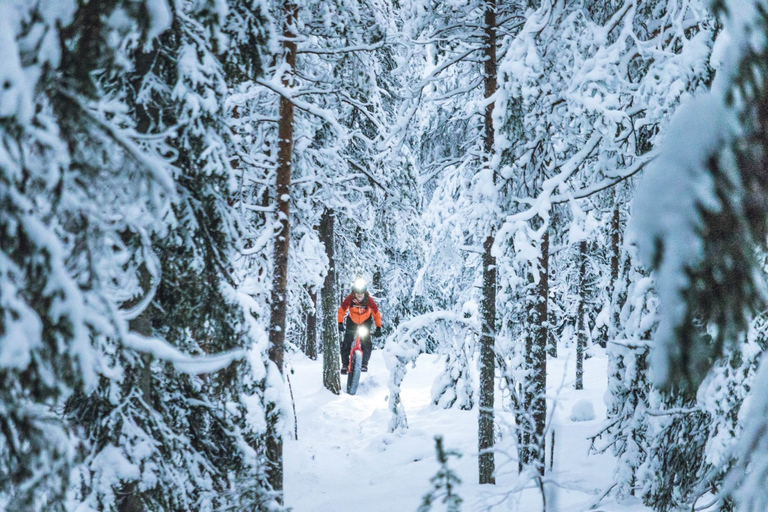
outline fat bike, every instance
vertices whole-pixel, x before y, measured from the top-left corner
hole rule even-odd
[[[360,326],[357,328],[355,340],[351,348],[349,362],[347,377],[347,394],[354,395],[357,391],[362,370],[363,351],[361,345],[361,338],[363,338],[369,334],[368,328],[364,326]]]

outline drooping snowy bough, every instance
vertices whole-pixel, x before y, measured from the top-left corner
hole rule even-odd
[[[400,324],[394,332],[388,337],[384,351],[384,359],[391,376],[388,383],[390,393],[389,398],[390,410],[392,414],[388,427],[390,432],[402,431],[408,428],[406,413],[400,395],[400,387],[407,372],[407,364],[414,364],[419,355],[428,351],[427,340],[431,330],[441,336],[452,335],[451,339],[453,347],[446,362],[446,372],[439,377],[433,390],[433,400],[436,404],[451,407],[459,397],[462,409],[472,408],[471,385],[467,354],[468,346],[465,342],[471,337],[480,332],[480,325],[475,316],[467,316],[451,311],[435,311],[414,318]],[[456,354],[465,354],[463,358]]]

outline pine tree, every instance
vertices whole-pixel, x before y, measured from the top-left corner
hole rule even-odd
[[[499,268],[510,288],[504,292],[512,297],[527,296],[530,312],[538,302],[533,284],[543,277],[545,234],[552,236],[553,205],[571,202],[575,211],[588,201],[607,201],[598,194],[632,178],[646,166],[653,156],[652,149],[666,128],[668,111],[676,109],[687,92],[703,87],[710,73],[707,62],[714,34],[713,27],[696,3],[646,2],[640,7],[631,2],[579,2],[547,1],[528,13],[519,34],[513,39],[499,67],[501,121],[497,145],[501,162],[499,173],[505,181],[501,207],[507,218],[498,231],[507,242],[500,249]],[[523,316],[513,307],[503,315],[512,332],[533,333],[540,331],[540,315]],[[533,379],[545,365],[544,354],[534,360],[526,349],[528,375]],[[681,81],[675,89],[668,86],[672,76]],[[648,52],[647,48],[665,48],[668,53]],[[530,286],[527,295],[514,288],[519,286]],[[669,31],[654,31],[651,27],[669,27]]]
[[[328,269],[321,294],[322,298],[323,326],[322,335],[323,357],[323,385],[334,394],[339,394],[341,390],[340,376],[339,341],[337,337],[337,324],[335,316],[336,302],[336,266],[334,254],[334,220],[333,211],[325,209],[323,213],[320,226],[320,233],[329,263]]]
[[[659,402],[647,376],[649,341],[656,328],[658,301],[653,289],[653,281],[625,251],[621,271],[622,281],[617,284],[617,291],[626,298],[622,305],[618,335],[609,342],[608,393],[607,427],[598,435],[606,437],[605,451],[611,446],[614,455],[617,459],[617,468],[615,473],[616,495],[622,498],[637,494],[639,469],[646,461],[650,438],[647,411],[652,401]],[[626,293],[620,292],[626,285]]]

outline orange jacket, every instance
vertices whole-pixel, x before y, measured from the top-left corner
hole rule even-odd
[[[353,323],[360,324],[364,322],[372,315],[376,327],[381,327],[381,317],[377,306],[370,295],[366,292],[364,298],[359,302],[353,294],[348,295],[344,300],[338,310],[337,316],[339,324],[344,321],[345,314],[349,309],[349,316]]]

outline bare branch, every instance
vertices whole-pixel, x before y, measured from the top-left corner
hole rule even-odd
[[[380,188],[384,193],[386,198],[388,195],[388,191],[379,181],[363,168],[351,160],[348,159],[347,162],[349,164],[354,168],[365,175],[369,180]]]

